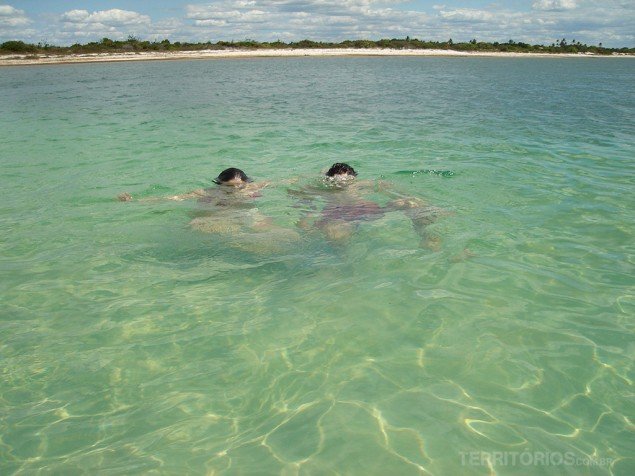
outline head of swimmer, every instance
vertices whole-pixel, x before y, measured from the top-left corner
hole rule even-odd
[[[338,182],[344,182],[352,180],[357,176],[357,172],[349,165],[345,163],[334,163],[326,173],[326,177],[330,180]]]
[[[224,186],[228,186],[238,188],[245,186],[247,183],[252,181],[242,170],[235,168],[227,168],[220,173],[217,178],[213,180],[216,184]]]

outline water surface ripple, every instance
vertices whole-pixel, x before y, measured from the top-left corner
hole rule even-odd
[[[634,308],[635,63],[629,59],[378,58],[293,58],[74,65],[2,69],[0,76],[1,297],[0,474],[555,474],[631,475],[635,469],[633,408]],[[290,178],[309,183],[336,160],[352,163],[362,179],[383,180],[404,196],[418,197],[444,212],[428,229],[440,240],[438,251],[423,247],[406,216],[396,211],[360,224],[350,241],[340,246],[295,226],[309,208],[288,193]],[[290,245],[202,233],[187,226],[201,208],[195,201],[118,203],[113,197],[125,190],[138,197],[164,196],[208,186],[219,171],[228,166],[243,167],[252,177],[274,181],[258,201],[258,211],[301,236]]]

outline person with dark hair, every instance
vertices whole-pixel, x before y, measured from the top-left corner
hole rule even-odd
[[[213,181],[215,184],[225,186],[243,189],[249,188],[251,192],[264,188],[268,183],[254,184],[248,188],[247,185],[253,182],[241,169],[231,167],[224,170]],[[176,195],[163,198],[150,198],[140,199],[143,201],[153,201],[165,199],[179,201],[196,198],[203,198],[207,197],[214,192],[215,188],[208,188],[195,190],[184,194]],[[117,196],[119,201],[127,202],[133,200],[132,194],[125,192]]]
[[[222,171],[213,181],[218,186],[162,198],[146,198],[138,201],[177,200],[197,199],[198,209],[191,212],[195,217],[188,223],[192,229],[202,232],[219,235],[225,235],[232,238],[230,245],[247,251],[266,252],[275,251],[279,248],[299,239],[297,231],[275,225],[272,219],[261,214],[256,205],[256,199],[261,197],[261,190],[267,186],[267,182],[254,183],[241,169],[231,167]],[[119,201],[131,201],[132,197],[128,192],[118,195]]]
[[[334,163],[329,169],[326,173],[326,177],[339,177],[350,176],[354,177],[357,176],[357,172],[349,165],[344,163]]]
[[[341,243],[350,239],[357,228],[362,222],[379,219],[389,212],[402,210],[411,221],[417,234],[421,237],[423,246],[436,250],[439,246],[438,239],[428,233],[427,226],[435,221],[440,212],[438,208],[428,206],[419,198],[405,196],[392,190],[390,184],[382,181],[361,181],[356,178],[358,174],[351,166],[345,163],[335,163],[326,171],[322,184],[300,190],[289,190],[290,194],[298,198],[311,210],[315,210],[315,202],[319,199],[325,203],[320,212],[310,211],[298,222],[298,226],[305,230],[318,229],[330,242]],[[383,206],[365,197],[371,194],[381,194],[390,200]]]
[[[249,182],[252,182],[242,170],[233,167],[223,170],[213,182],[219,185],[225,185],[240,186]]]

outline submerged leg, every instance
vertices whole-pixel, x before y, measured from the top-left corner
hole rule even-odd
[[[442,210],[435,207],[425,206],[425,202],[417,198],[400,198],[390,202],[387,207],[394,210],[402,210],[411,221],[414,229],[421,239],[420,246],[435,251],[440,251],[441,247],[441,240],[439,236],[430,232],[428,226],[437,220]]]
[[[342,243],[349,240],[353,234],[355,228],[353,223],[339,220],[320,221],[317,225],[324,234],[328,240],[337,243]]]
[[[429,230],[429,225],[435,222],[438,218],[438,216],[432,208],[428,208],[424,209],[415,209],[406,211],[406,215],[410,218],[416,233],[421,237],[420,246],[435,251],[440,251],[441,247],[441,240],[439,236]]]

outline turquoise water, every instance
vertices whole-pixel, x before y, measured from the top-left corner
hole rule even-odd
[[[0,316],[0,474],[504,474],[635,474],[633,385],[635,348],[634,201],[635,62],[631,59],[298,58],[124,63],[5,68],[0,70],[0,247],[1,305]],[[289,195],[289,179],[309,183],[335,161],[348,161],[364,180],[382,179],[405,196],[417,197],[446,212],[427,229],[439,239],[438,250],[423,247],[409,220],[398,211],[361,223],[347,242],[334,244],[321,235],[295,227],[310,207]],[[299,235],[298,241],[259,245],[260,236],[222,236],[195,231],[187,224],[202,206],[195,201],[117,202],[114,197],[125,190],[140,198],[172,195],[211,185],[211,179],[228,166],[239,166],[256,179],[275,181],[257,200],[258,212]]]

